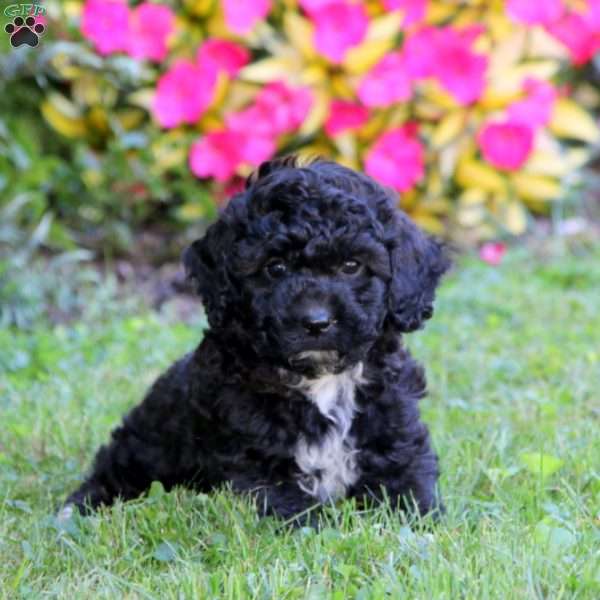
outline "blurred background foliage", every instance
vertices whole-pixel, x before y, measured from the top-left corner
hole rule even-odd
[[[581,168],[591,159],[600,135],[596,121],[600,101],[593,58],[600,44],[600,8],[594,0],[489,1],[429,0],[259,0],[128,2],[118,0],[44,1],[46,31],[37,47],[11,47],[6,34],[0,57],[0,211],[0,244],[4,249],[29,248],[72,251],[82,247],[101,257],[126,254],[159,261],[176,255],[187,239],[201,230],[257,163],[276,154],[324,155],[370,173],[399,192],[401,206],[426,229],[466,245],[524,233],[534,217],[578,202],[584,181]]]

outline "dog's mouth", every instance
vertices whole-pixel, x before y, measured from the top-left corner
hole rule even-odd
[[[292,369],[297,370],[313,369],[315,368],[321,371],[334,371],[342,362],[340,354],[337,350],[309,350],[292,354],[288,359],[288,363]]]

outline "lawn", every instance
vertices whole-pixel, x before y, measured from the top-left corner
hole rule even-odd
[[[0,598],[157,598],[214,598],[451,599],[600,598],[600,246],[577,254],[559,253],[542,256],[524,249],[512,250],[501,267],[491,267],[473,258],[463,258],[440,290],[437,313],[425,331],[409,336],[410,347],[429,372],[430,394],[421,406],[442,463],[441,485],[448,515],[432,528],[381,509],[358,513],[349,502],[329,509],[323,528],[289,530],[273,519],[257,520],[250,505],[223,490],[207,497],[182,490],[167,494],[156,483],[148,496],[83,519],[78,516],[62,524],[54,518],[54,510],[79,481],[97,448],[126,409],[135,404],[156,375],[200,339],[202,320],[182,324],[171,310],[158,314],[133,297],[123,301],[98,289],[79,320],[56,326],[39,317],[29,330],[0,330]]]

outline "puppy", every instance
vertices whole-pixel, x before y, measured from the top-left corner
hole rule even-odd
[[[181,484],[205,492],[228,482],[234,491],[252,495],[261,514],[296,520],[314,506],[344,498],[386,500],[399,510],[415,508],[422,514],[439,507],[436,492],[438,469],[426,426],[420,421],[418,403],[426,388],[424,373],[402,345],[402,334],[416,330],[432,316],[435,287],[450,264],[440,244],[424,235],[396,206],[397,198],[366,176],[322,159],[301,167],[292,157],[265,163],[249,178],[245,191],[232,199],[215,224],[184,253],[183,263],[204,304],[210,327],[199,346],[164,373],[112,434],[110,443],[100,448],[86,481],[67,499],[67,511],[74,507],[83,512],[141,495],[155,479],[168,489]]]

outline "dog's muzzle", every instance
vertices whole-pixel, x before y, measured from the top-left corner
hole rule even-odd
[[[333,371],[341,364],[341,358],[339,352],[335,350],[311,350],[297,353],[292,355],[288,358],[288,362],[291,368],[297,370],[302,370],[308,368],[317,369],[321,371]]]

